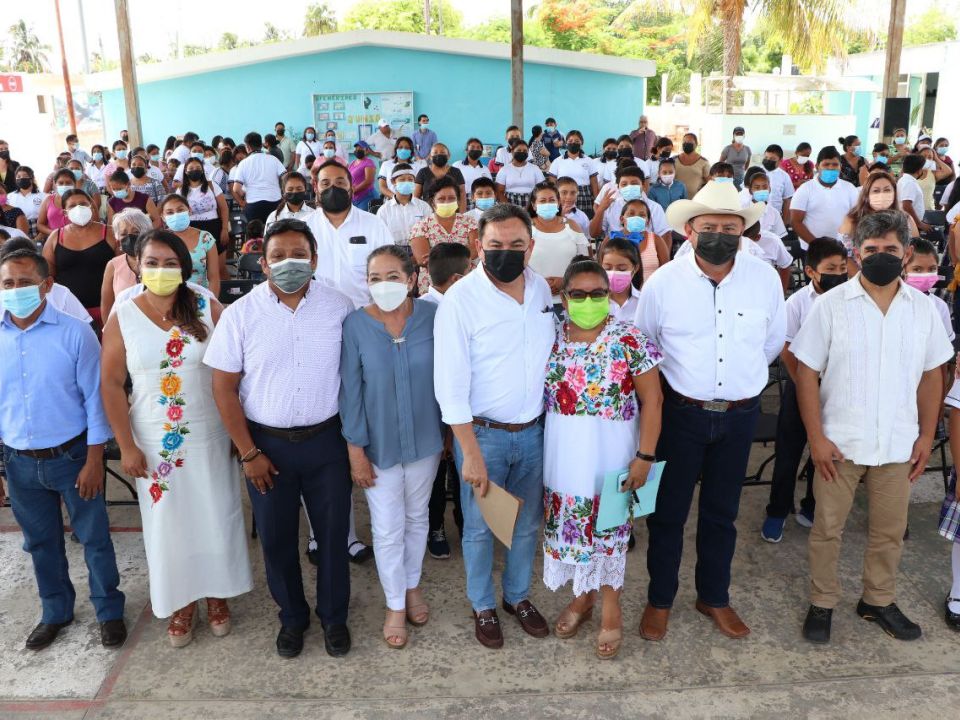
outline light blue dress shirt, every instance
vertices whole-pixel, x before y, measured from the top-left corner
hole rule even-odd
[[[94,332],[88,324],[62,313],[47,303],[38,319],[25,330],[20,330],[13,322],[8,312],[4,312],[0,327],[0,435],[6,446],[19,450],[39,450],[58,446],[87,431],[87,445],[102,444],[112,437],[100,396],[100,345]]]
[[[440,410],[434,395],[434,370],[433,328],[437,305],[423,300],[415,300],[413,312],[406,322],[401,340],[390,335],[382,324],[360,307],[344,320],[340,370],[341,379],[340,408],[343,435],[349,444],[364,448],[369,460],[383,470],[401,463],[410,463],[440,452],[443,446]]]
[[[432,146],[438,142],[438,136],[434,131],[428,128],[425,133],[418,129],[412,133],[411,138],[413,143],[416,156],[425,160],[430,156]]]

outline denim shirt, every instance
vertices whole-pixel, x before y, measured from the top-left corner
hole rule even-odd
[[[663,184],[658,180],[651,185],[647,194],[650,200],[657,202],[665,211],[674,201],[687,198],[686,188],[682,182],[676,180],[669,186]]]
[[[340,371],[341,375],[340,408],[343,435],[349,444],[364,448],[368,459],[378,467],[386,469],[401,463],[410,463],[440,452],[443,445],[440,410],[435,398],[433,376],[434,349],[433,332],[436,304],[415,299],[413,310],[404,327],[402,338],[393,338],[382,324],[361,307],[344,320]]]

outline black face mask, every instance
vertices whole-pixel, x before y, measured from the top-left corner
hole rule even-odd
[[[193,170],[186,173],[186,176],[188,180],[196,182],[201,182],[204,178],[204,172],[199,170]]]
[[[617,157],[626,157],[633,158],[633,153],[630,148],[620,148],[617,152]]]
[[[723,265],[733,259],[739,249],[740,241],[740,236],[736,235],[713,232],[700,232],[698,236],[698,241],[695,250],[696,255],[708,263],[714,265]]]
[[[5,161],[10,159],[10,154],[9,150],[2,150],[4,151],[0,151],[0,159],[5,160]]]
[[[513,153],[513,159],[518,162],[525,162],[528,158],[528,152],[524,151],[518,151]]]
[[[892,254],[882,252],[873,254],[863,259],[861,263],[861,272],[868,281],[879,286],[886,286],[897,279],[903,271],[902,258]]]
[[[577,142],[568,142],[567,145],[568,152],[575,154],[579,154],[582,147],[581,143]]]
[[[509,148],[511,148],[515,146],[519,141],[520,143],[520,138],[513,137],[508,139],[507,144]]]
[[[365,151],[361,149],[357,149],[354,153],[355,157],[359,160],[364,158],[366,156],[366,152]]]
[[[275,134],[279,139],[279,137],[283,137],[285,133],[285,129],[278,129]]]
[[[821,273],[820,278],[817,283],[822,291],[826,292],[844,283],[848,279],[848,275],[844,273],[833,274]]]
[[[121,249],[127,256],[134,257],[136,256],[136,246],[138,235],[136,234],[127,234],[122,237],[120,243]]]
[[[470,149],[467,154],[468,158],[475,161],[479,159],[482,155],[483,151],[475,149]]]
[[[432,158],[433,165],[437,167],[443,167],[447,165],[448,160],[448,156],[444,155],[434,155]]]
[[[691,154],[695,151],[696,147],[695,143],[688,142],[684,142],[686,143],[682,143],[682,151],[686,154]]]
[[[345,211],[350,207],[351,201],[350,195],[348,191],[338,186],[331,186],[320,193],[320,204],[322,209],[328,212],[335,213],[340,213]]]
[[[777,161],[774,159],[765,159],[762,161],[762,165],[766,171],[773,171],[777,166]]]
[[[525,251],[519,250],[485,250],[483,263],[486,270],[494,279],[504,283],[511,282],[521,275],[524,269]]]
[[[134,167],[136,168],[131,168],[130,172],[132,176],[138,179],[145,177],[146,172],[145,168],[139,167]]]
[[[33,185],[33,181],[29,178],[19,178],[16,182],[18,188],[24,190],[31,188]]]
[[[306,196],[306,192],[300,191],[296,191],[294,192],[289,192],[285,193],[284,198],[288,203],[295,205],[301,205],[305,202]]]
[[[671,152],[672,151],[667,150],[663,150],[659,155],[660,160],[664,160],[670,158]]]
[[[617,150],[608,150],[604,152],[604,158],[607,160],[614,160],[617,156]]]

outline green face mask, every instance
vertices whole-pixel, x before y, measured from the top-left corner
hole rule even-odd
[[[580,300],[568,299],[568,314],[572,322],[579,327],[586,330],[595,328],[603,322],[609,314],[610,310],[609,297],[597,298],[587,298]]]

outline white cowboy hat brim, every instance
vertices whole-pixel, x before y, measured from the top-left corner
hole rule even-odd
[[[753,203],[746,208],[727,208],[710,206],[694,200],[677,200],[670,204],[666,212],[666,218],[671,227],[681,231],[690,220],[701,215],[734,215],[742,218],[745,224],[744,229],[749,228],[759,221],[766,209],[766,203]]]

